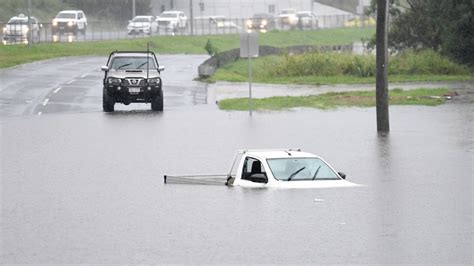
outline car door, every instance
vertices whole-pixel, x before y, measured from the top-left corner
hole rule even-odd
[[[268,179],[263,162],[258,159],[253,157],[247,156],[244,161],[242,168],[240,180],[239,179],[240,186],[249,187],[266,187],[268,183]],[[265,182],[260,178],[264,176],[267,177],[267,182]]]

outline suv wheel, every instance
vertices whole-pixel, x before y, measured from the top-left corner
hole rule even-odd
[[[106,89],[104,87],[103,94],[103,110],[106,112],[114,112],[114,109],[115,99],[112,98],[114,97],[109,96],[109,95]]]
[[[153,97],[151,104],[151,107],[152,111],[163,111],[163,93],[161,89],[160,89],[159,93]]]

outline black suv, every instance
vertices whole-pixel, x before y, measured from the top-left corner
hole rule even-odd
[[[162,83],[160,73],[165,67],[159,66],[157,58],[153,52],[129,51],[115,51],[110,54],[106,65],[100,68],[105,72],[103,82],[103,110],[106,112],[114,112],[114,103],[122,103],[126,105],[133,103],[151,103],[151,109],[154,111],[163,111],[163,98]]]

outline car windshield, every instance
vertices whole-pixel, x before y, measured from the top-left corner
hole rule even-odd
[[[138,57],[127,57],[122,56],[118,57],[114,57],[111,63],[111,68],[116,70],[121,69],[125,70],[130,69],[146,69],[148,64],[149,69],[156,69],[155,61],[152,57],[148,57],[148,61],[146,56]]]
[[[16,18],[14,19],[10,19],[8,22],[8,24],[15,24],[13,25],[22,24],[27,24],[28,20],[26,19],[22,19]]]
[[[55,17],[58,18],[73,19],[77,18],[76,17],[76,14],[74,13],[60,13]]]
[[[145,17],[136,17],[131,21],[136,22],[149,22],[149,18]]]
[[[282,9],[281,14],[293,14],[296,12],[293,10],[283,10]]]
[[[168,18],[175,18],[177,17],[177,13],[163,13],[159,16],[161,17]]]
[[[313,180],[335,180],[340,179],[337,175],[325,162],[318,158],[278,158],[276,159],[267,159],[267,161],[271,171],[276,179],[282,181],[290,181]]]

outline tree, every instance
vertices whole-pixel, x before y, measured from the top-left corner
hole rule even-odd
[[[474,67],[474,30],[473,11],[474,5],[472,0],[390,0],[390,9],[391,23],[389,31],[389,48],[399,51],[407,48],[411,48],[416,50],[427,49],[431,49],[449,57],[458,62]],[[373,1],[369,12],[373,13],[375,9],[375,1]]]

